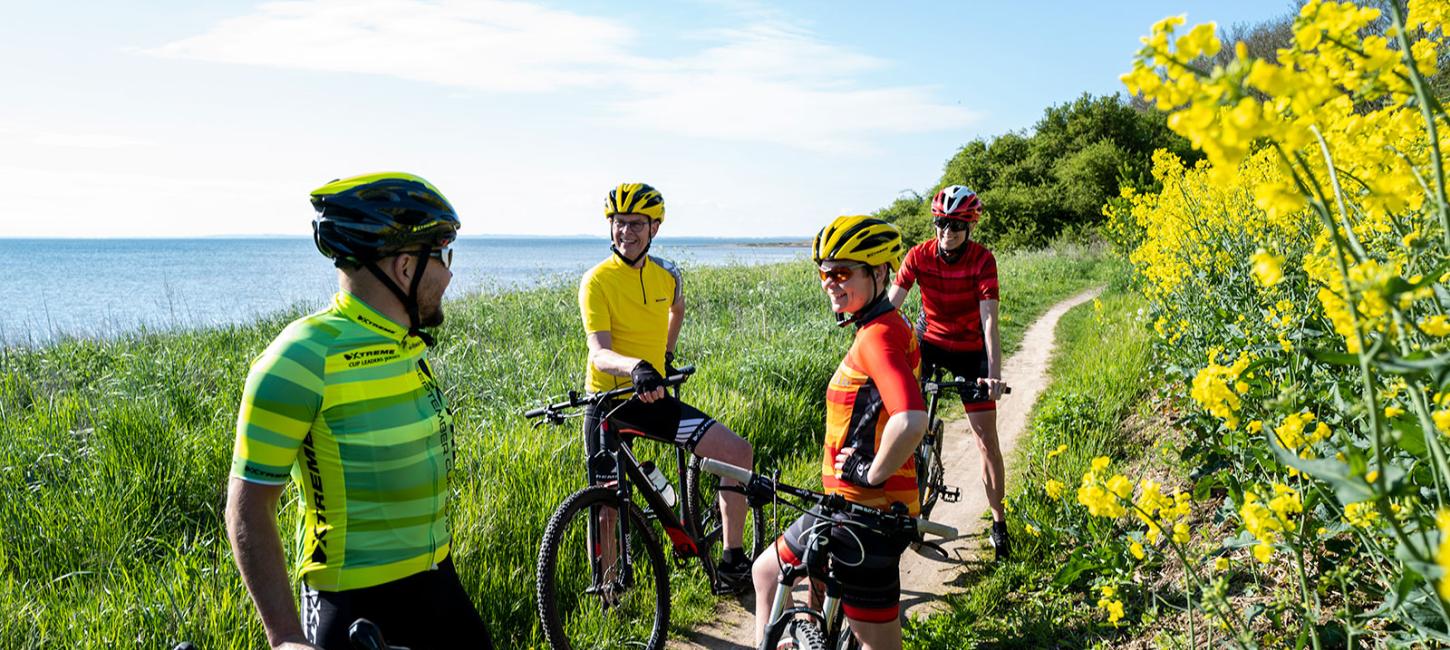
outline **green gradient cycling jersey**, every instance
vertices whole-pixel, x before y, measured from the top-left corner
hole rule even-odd
[[[314,590],[338,591],[378,585],[430,569],[449,555],[450,533],[446,509],[449,476],[454,458],[453,425],[443,394],[432,374],[424,342],[353,296],[340,291],[329,308],[292,322],[252,364],[239,412],[231,475],[257,483],[280,485],[290,477],[301,489],[300,574]]]

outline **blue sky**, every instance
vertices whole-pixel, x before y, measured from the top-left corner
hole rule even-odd
[[[664,192],[669,210],[664,235],[804,237],[837,214],[870,212],[907,190],[933,185],[945,160],[968,140],[1032,126],[1045,107],[1086,93],[1114,93],[1142,34],[1166,14],[1188,13],[1189,22],[1254,22],[1288,12],[1288,4],[1240,1],[1074,2],[759,2],[714,0],[649,3],[474,0],[290,0],[282,2],[14,3],[0,27],[0,71],[6,83],[0,110],[0,236],[201,236],[227,234],[305,234],[309,228],[308,191],[335,177],[388,169],[416,172],[438,185],[458,208],[466,234],[603,234],[601,202],[609,187],[625,179],[650,182]]]

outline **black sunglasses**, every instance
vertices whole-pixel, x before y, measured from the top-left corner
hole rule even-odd
[[[453,260],[453,251],[449,245],[444,247],[430,250],[429,256],[440,261],[444,268],[451,268],[451,264]]]
[[[971,225],[967,222],[955,219],[937,218],[934,221],[935,228],[949,230],[955,232],[967,231]]]

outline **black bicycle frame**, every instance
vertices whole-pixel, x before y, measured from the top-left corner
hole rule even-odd
[[[675,445],[676,460],[682,485],[677,497],[681,514],[677,514],[654,487],[642,469],[630,446],[612,427],[608,418],[602,418],[600,425],[618,442],[617,449],[606,451],[614,458],[616,471],[615,488],[620,505],[632,502],[632,489],[636,486],[652,514],[670,539],[675,557],[694,556],[699,560],[712,586],[717,584],[716,568],[708,559],[707,550],[717,532],[705,537],[704,531],[695,530],[689,517],[684,516],[688,498],[685,492],[684,478],[688,460],[687,451]],[[624,555],[622,559],[622,578],[627,589],[633,586],[632,562],[628,555],[629,518],[623,515],[623,507],[615,525],[618,547]],[[590,520],[590,530],[594,531],[598,521]],[[596,563],[595,572],[600,573]]]

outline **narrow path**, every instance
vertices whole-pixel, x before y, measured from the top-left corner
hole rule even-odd
[[[968,586],[955,580],[968,562],[990,561],[990,549],[983,542],[989,520],[982,517],[989,510],[982,482],[981,461],[974,438],[964,417],[947,424],[943,457],[950,484],[960,487],[962,496],[958,503],[938,503],[932,518],[960,529],[962,537],[942,545],[947,557],[931,552],[906,552],[901,561],[903,616],[925,616],[941,606],[941,596],[962,591]],[[1054,332],[1059,319],[1070,309],[1096,297],[1102,288],[1093,288],[1055,304],[1027,330],[1019,351],[1003,364],[1004,381],[1014,390],[998,404],[999,443],[1005,458],[1011,462],[1016,443],[1025,430],[1028,415],[1040,394],[1051,381],[1047,371],[1055,346]],[[752,650],[753,614],[746,609],[747,597],[721,602],[716,621],[691,633],[688,638],[672,640],[668,647],[680,650]]]

